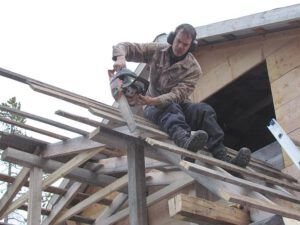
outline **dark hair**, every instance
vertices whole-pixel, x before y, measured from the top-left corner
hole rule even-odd
[[[175,31],[175,35],[180,31],[181,31],[192,38],[193,41],[194,39],[195,41],[196,37],[197,34],[195,29],[192,25],[185,23],[183,24],[182,24],[176,27]]]
[[[189,50],[191,52],[195,50],[198,44],[197,39],[196,41],[196,36],[197,34],[195,29],[192,25],[188,24],[185,23],[178,26],[177,27],[175,30],[175,31],[170,32],[167,38],[167,42],[171,45],[172,45],[175,38],[178,32],[180,32],[180,31],[192,38],[192,41],[191,46]]]

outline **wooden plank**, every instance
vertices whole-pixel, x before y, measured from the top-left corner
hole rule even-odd
[[[248,188],[249,191],[253,190],[261,193],[273,196],[289,201],[297,203],[300,203],[300,199],[296,198],[292,195],[287,194],[281,191],[271,188],[249,181],[236,177],[219,172],[200,165],[195,164],[182,160],[180,163],[181,166],[187,170],[196,172],[202,175],[217,179],[229,183],[234,184],[240,187],[243,187]]]
[[[17,115],[34,120],[51,125],[62,129],[66,130],[83,135],[87,135],[88,133],[88,132],[62,123],[45,118],[41,117],[37,115],[31,114],[27,112],[22,111],[8,107],[2,106],[0,106],[0,110],[6,111],[11,113]]]
[[[272,93],[274,105],[275,110],[281,107],[282,106],[295,98],[300,95],[300,89],[299,91],[300,81],[300,64],[299,62],[299,66],[285,74],[281,77],[272,83],[271,84]]]
[[[195,90],[192,95],[192,97],[193,101],[198,102],[202,101],[203,100],[212,94],[216,92],[222,88],[224,86],[229,83],[233,80],[232,75],[232,73],[230,69],[230,64],[229,66],[227,59],[225,62],[217,66],[213,69],[203,76],[200,77],[199,81],[196,86]]]
[[[36,132],[41,134],[55,138],[61,140],[65,140],[69,139],[68,137],[55,133],[42,129],[38,128],[25,124],[20,123],[3,117],[0,117],[0,121],[19,127]]]
[[[89,150],[81,153],[76,156],[70,160],[61,167],[46,178],[43,183],[43,187],[46,188],[60,178],[65,176],[67,174],[72,170],[88,160],[97,154],[101,152],[104,148],[103,146],[102,148],[98,148]]]
[[[51,173],[55,171],[64,165],[64,163],[59,162],[52,160],[47,160],[35,155],[23,152],[10,148],[9,148],[2,153],[2,159],[9,162],[16,163],[22,166],[31,167],[35,166],[43,169],[46,173]],[[88,170],[83,168],[74,168],[70,173],[66,175],[66,178],[72,179],[77,181],[86,183],[92,185],[101,186],[105,186],[110,183],[117,179],[108,175],[95,174]]]
[[[219,181],[215,179],[200,175],[194,172],[188,171],[185,170],[181,167],[179,165],[180,155],[165,150],[161,148],[156,147],[152,147],[149,145],[145,145],[145,154],[149,157],[163,161],[167,162],[175,166],[179,166],[179,168],[184,171],[191,176],[201,184],[218,196],[224,199],[226,196],[222,190],[231,191],[236,193],[240,193],[246,191],[242,188],[234,185]],[[96,130],[90,134],[90,138],[95,141],[99,141],[101,143],[105,143],[107,147],[116,148],[121,148],[125,149],[129,146],[127,144],[129,140],[140,142],[141,140],[129,135],[114,131],[106,127],[96,128]],[[262,217],[271,216],[266,213],[262,213],[259,211],[252,209],[251,216],[254,221],[261,220]],[[257,192],[248,192],[249,195],[253,193],[260,198],[265,198]],[[114,139],[117,138],[118,142],[113,142]]]
[[[2,218],[3,213],[6,211],[9,206],[9,205],[15,197],[16,195],[25,183],[26,183],[29,176],[30,170],[30,168],[23,168],[19,173],[15,179],[13,184],[9,186],[9,187],[6,192],[3,196],[0,201],[0,218]]]
[[[177,192],[185,187],[194,183],[194,180],[188,176],[186,176],[185,179],[179,180],[167,186],[152,194],[147,197],[147,205],[148,207],[164,199]],[[100,225],[105,224],[110,225],[108,224],[113,224],[125,218],[129,215],[129,208],[125,208],[117,213],[98,223],[93,224],[96,225]]]
[[[68,190],[64,188],[54,187],[55,186],[50,186],[46,188],[45,187],[44,191],[47,192],[59,195],[61,195],[61,196],[66,194]],[[14,183],[16,179],[17,178],[9,176],[0,173],[0,180],[3,181],[10,183]],[[90,196],[91,195],[84,193],[80,192],[75,196],[75,200],[80,201]],[[113,202],[109,199],[104,199],[99,202],[99,203],[103,205],[109,205]],[[25,187],[29,187],[29,183],[27,180],[24,184]]]
[[[120,157],[113,157],[99,160],[99,162],[91,165],[92,170],[97,172],[98,173],[107,174],[111,174],[123,172],[128,172],[127,156],[122,156]],[[158,169],[169,165],[169,164],[145,157],[145,168],[148,169]],[[97,170],[92,169],[93,168],[97,168]]]
[[[128,177],[129,176],[125,175],[109,185],[93,194],[88,198],[74,206],[69,209],[60,216],[54,223],[55,224],[59,224],[68,219],[72,216],[82,211],[86,208],[92,204],[97,202],[109,194],[125,186],[128,182]]]
[[[268,70],[269,75],[271,84],[272,83],[278,79],[285,74],[299,66],[300,58],[300,42],[299,38],[295,38],[294,40],[290,41],[285,45],[278,49],[266,58]]]
[[[104,146],[104,144],[92,141],[84,137],[76,137],[78,138],[74,138],[64,141],[56,142],[58,143],[48,144],[46,147],[42,152],[42,156],[45,158],[49,158],[61,156],[78,153],[88,150],[98,148],[100,148]]]
[[[229,192],[232,193],[248,193],[246,194],[255,198],[264,199],[266,199],[266,197],[259,193],[252,190],[246,190],[242,187],[228,183],[206,176],[196,173],[192,171],[185,171],[186,173],[192,177],[199,183],[209,190],[214,194],[223,199],[227,200],[228,198],[227,194],[225,194]],[[178,165],[181,170],[184,170],[184,168],[179,166],[179,157],[174,154],[174,153],[163,151],[156,149],[156,154],[159,154],[167,159],[171,163],[175,165]],[[254,221],[257,221],[267,217],[268,216],[270,216],[270,214],[265,212],[259,211],[253,208],[250,208],[251,219]],[[224,170],[223,173],[228,174]]]
[[[114,107],[96,101],[65,90],[46,84],[37,83],[33,82],[29,82],[30,87],[35,91],[46,94],[50,96],[64,100],[72,103],[86,108],[90,108],[90,107],[104,111],[110,114],[116,115],[122,118],[122,116],[118,109]],[[155,125],[149,122],[149,121],[142,117],[135,115],[134,114],[134,119],[139,122],[143,124],[148,125],[152,127],[155,127]]]
[[[146,196],[145,175],[145,171],[144,150],[143,145],[138,144],[133,142],[127,151],[128,169],[129,182],[128,183],[129,202],[130,208],[129,207],[130,215],[130,224],[133,225],[137,224],[144,225],[148,225],[148,218],[146,204]]]
[[[128,127],[131,132],[137,132],[137,126],[133,116],[133,114],[127,101],[126,97],[122,94],[121,95],[117,100],[119,107],[118,107],[121,113],[121,115],[126,122]]]
[[[29,137],[22,135],[8,133],[4,132],[0,132],[0,148],[4,150],[8,147],[11,147],[23,151],[32,153],[38,148],[42,149],[49,143],[44,141],[30,137]]]
[[[204,221],[222,225],[223,224],[248,225],[250,221],[249,214],[239,209],[227,206],[223,204],[217,202],[213,202],[203,199],[183,194],[179,194],[172,198],[168,201],[169,211],[170,216],[175,218],[179,220],[187,221],[197,223],[203,222]]]
[[[273,204],[260,200],[251,198],[246,196],[242,196],[234,194],[230,194],[230,196],[229,201],[237,203],[244,205],[248,207],[254,207],[258,209],[276,214],[293,219],[300,220],[300,210],[298,209],[289,207],[289,208]]]
[[[143,123],[136,122],[136,128],[138,128],[140,130],[141,134],[145,133],[144,136],[150,136],[155,137],[161,139],[167,139],[169,138],[168,134],[167,134],[159,129],[158,127],[154,128],[153,125],[151,126],[146,125]],[[103,117],[104,116],[104,113],[100,110],[94,108],[90,108],[89,110],[92,114]],[[123,121],[124,122],[125,120],[119,117],[115,117],[114,115],[109,114],[105,114],[107,116],[104,118],[111,120],[118,118],[119,121]]]
[[[99,148],[101,149],[95,149],[85,152],[82,153],[78,155],[66,163],[64,164],[45,179],[42,184],[42,188],[45,189],[53,183],[60,178],[65,176],[67,174],[72,170],[86,161],[100,152],[104,148]],[[22,205],[27,201],[28,197],[28,192],[27,192],[11,204],[4,214],[5,215],[13,211]]]
[[[54,222],[62,212],[62,211],[72,200],[78,192],[79,192],[82,185],[82,184],[78,182],[74,182],[71,186],[67,192],[52,208],[52,210],[50,214],[42,223],[42,225],[53,225],[54,223]]]
[[[293,5],[291,6],[283,7],[279,8],[242,17],[234,19],[227,20],[203,26],[196,27],[197,35],[198,40],[202,38],[204,39],[215,38],[221,35],[228,34],[235,34],[235,32],[245,32],[249,33],[253,29],[260,27],[264,27],[272,24],[274,25],[287,22],[293,21],[297,21],[299,17],[300,5]]]
[[[261,43],[253,43],[243,46],[239,46],[238,51],[234,54],[228,57],[230,67],[232,72],[232,76],[233,80],[241,76],[254,67],[260,63],[262,63],[265,59],[263,55],[263,51]]]
[[[277,169],[272,166],[268,166],[270,165],[267,163],[262,164],[264,163],[261,160],[253,159],[253,157],[252,157],[248,167],[255,169],[257,172],[257,170],[266,175],[268,175],[277,178],[282,178],[286,179],[290,182],[298,182],[292,176],[281,171]],[[228,152],[228,154],[232,156],[236,156],[237,152],[236,150],[234,153],[233,155],[232,152],[229,148],[227,148]]]
[[[89,224],[93,224],[95,220],[90,218],[85,217],[80,215],[74,215],[74,216],[70,218],[70,220],[80,223]],[[51,210],[43,208],[42,208],[41,212],[43,216],[44,215],[49,216],[51,214]],[[28,209],[28,205],[22,205],[22,206],[18,208],[21,210],[27,211]]]
[[[299,128],[300,128],[300,95],[295,98],[282,106],[276,110],[276,117],[278,122],[285,131],[287,133],[289,133]]]
[[[103,223],[104,220],[112,215],[119,210],[126,201],[128,199],[128,195],[123,193],[119,193],[114,199],[111,205],[106,208],[96,219],[95,222],[95,224],[99,224]]]
[[[162,142],[149,138],[145,139],[150,145],[160,147],[171,152],[172,152],[193,158],[201,161],[202,162],[210,164],[210,165],[219,166],[225,169],[236,172],[256,178],[274,184],[280,185],[284,187],[299,191],[300,191],[300,186],[298,185],[292,184],[285,181],[274,178],[263,174],[257,173],[254,172],[225,162],[211,157],[191,152],[184,149],[171,144],[169,144]]]
[[[42,179],[43,173],[42,169],[36,167],[32,167],[30,171],[29,195],[28,198],[29,198],[28,202],[28,225],[35,225],[40,224],[41,218],[41,213],[42,193]]]
[[[129,141],[137,142],[142,141],[133,134],[126,132],[125,133],[122,129],[120,130],[116,128],[112,129],[103,124],[101,127],[99,127],[92,132],[90,133],[89,138],[92,140],[99,142],[106,143],[106,145],[110,148],[120,149],[121,148],[125,149],[129,146],[127,146],[127,141],[131,140]],[[254,163],[260,166],[261,169],[270,169],[270,173],[272,171],[276,172],[280,172],[280,170],[276,169],[271,166],[264,166],[263,162],[261,160],[251,159],[251,164]],[[238,154],[234,150],[227,148],[229,154],[234,155]],[[156,159],[161,160],[161,158],[151,154],[151,156],[149,157]],[[163,143],[163,142],[155,140],[151,138],[146,138],[146,140],[152,140],[155,142]],[[111,141],[116,138],[120,141],[117,142]],[[177,146],[171,144],[167,144],[167,145],[176,147]],[[182,152],[178,153],[182,155]],[[188,155],[188,151],[186,151],[187,153]],[[151,150],[150,152],[147,153],[151,153]]]
[[[233,53],[229,54],[224,51],[224,52],[216,50],[212,52],[219,52],[225,56],[222,61],[219,61],[219,64],[215,66],[201,77],[192,96],[194,101],[197,102],[202,101],[206,98],[210,96],[231,82],[244,74],[249,70],[260,63],[264,61],[262,46],[260,43],[249,43],[246,45],[239,45]],[[205,56],[202,57],[205,58]]]
[[[86,124],[91,126],[96,127],[100,126],[102,123],[98,122],[100,121],[93,120],[89,118],[77,115],[61,110],[58,110],[54,113],[56,114],[69,119]]]

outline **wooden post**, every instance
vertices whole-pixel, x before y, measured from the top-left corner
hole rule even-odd
[[[33,167],[30,171],[29,195],[29,199],[28,218],[28,225],[35,225],[40,224],[41,220],[41,207],[42,187],[42,169],[35,167]]]
[[[128,167],[128,173],[129,177],[128,188],[129,198],[130,224],[133,225],[139,224],[140,225],[147,225],[148,223],[147,209],[146,205],[145,172],[144,150],[142,145],[132,142],[132,147],[128,149],[127,153]]]

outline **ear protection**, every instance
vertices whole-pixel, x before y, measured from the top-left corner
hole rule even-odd
[[[176,32],[172,31],[173,32],[170,32],[167,38],[167,42],[171,45],[172,45],[176,36]],[[195,50],[198,45],[198,41],[195,39],[194,39],[191,44],[189,51],[192,52]]]

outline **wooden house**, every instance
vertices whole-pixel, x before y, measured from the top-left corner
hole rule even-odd
[[[297,146],[300,142],[300,81],[300,4],[203,26],[196,28],[199,45],[194,53],[204,72],[192,96],[194,102],[204,101],[213,106],[217,113],[219,122],[225,132],[225,144],[232,155],[237,154],[234,150],[246,145],[253,150],[251,164],[245,169],[217,160],[206,154],[195,154],[171,144],[167,135],[150,122],[137,115],[132,115],[131,111],[121,114],[117,108],[4,69],[0,69],[0,75],[28,85],[35,91],[87,108],[93,114],[100,117],[98,121],[76,115],[76,112],[56,111],[57,115],[94,127],[94,131],[90,132],[29,113],[1,107],[0,109],[81,135],[75,138],[69,138],[40,128],[18,123],[2,117],[1,121],[41,133],[58,139],[58,143],[48,143],[37,139],[1,132],[0,147],[5,150],[1,159],[25,166],[16,178],[0,174],[1,180],[12,184],[0,201],[0,218],[17,209],[28,210],[28,224],[33,225],[65,224],[70,225],[86,224],[147,225],[230,224],[250,224],[254,225],[271,224],[300,224],[300,171],[268,130],[267,126],[272,118],[276,119]],[[42,191],[53,193],[51,207],[42,209],[40,197]],[[29,186],[29,192],[18,199],[12,201],[22,186]],[[148,67],[140,63],[135,73],[147,77]],[[182,154],[197,159],[197,163],[190,163],[180,159]],[[50,185],[61,177],[68,178],[58,188]],[[156,38],[156,42],[165,42],[167,35],[163,34]],[[42,181],[42,172],[50,174]],[[135,132],[129,130],[130,125]],[[41,214],[45,216],[41,222]],[[100,118],[107,119],[101,122]]]

